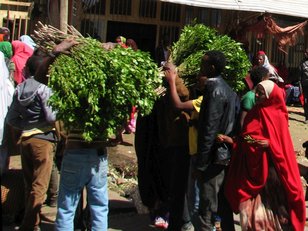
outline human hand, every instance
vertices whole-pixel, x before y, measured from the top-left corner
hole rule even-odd
[[[78,44],[80,44],[72,38],[68,38],[64,40],[59,44],[58,44],[53,48],[52,52],[55,54],[63,53],[65,54],[69,54],[69,50],[74,46]]]
[[[227,143],[231,144],[233,143],[233,139],[230,137],[222,134],[218,134],[216,137],[216,141],[220,143]]]
[[[175,65],[171,63],[166,63],[163,67],[164,72],[166,80],[170,83],[175,83],[175,80],[177,76],[177,73]]]
[[[221,134],[218,134],[216,137],[216,141],[220,143],[223,143],[225,139],[225,135]]]
[[[256,140],[255,143],[256,144],[260,147],[264,148],[268,148],[269,146],[269,141],[267,140]]]

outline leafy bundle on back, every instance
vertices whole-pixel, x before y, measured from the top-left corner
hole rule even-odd
[[[132,104],[137,107],[141,114],[149,114],[157,97],[155,90],[161,84],[161,80],[157,66],[148,53],[140,51],[134,51],[130,48],[126,49],[120,47],[116,47],[111,50],[106,50],[102,48],[102,44],[96,40],[91,38],[84,38],[79,36],[78,39],[80,43],[71,49],[70,55],[61,54],[50,67],[50,79],[49,84],[53,91],[52,95],[49,102],[53,108],[57,111],[57,118],[63,121],[65,125],[68,129],[81,129],[83,132],[83,138],[87,141],[91,141],[98,138],[107,140],[112,134],[115,134],[116,129],[127,121]]]
[[[196,24],[194,25],[189,25],[184,27],[181,33],[178,41],[174,43],[171,49],[171,59],[178,67],[179,74],[184,80],[186,85],[190,86],[195,83],[195,79],[199,72],[200,68],[201,59],[205,52],[211,50],[217,50],[221,51],[226,55],[227,63],[223,76],[232,88],[237,92],[243,90],[245,86],[243,80],[249,69],[251,64],[244,50],[242,49],[241,44],[233,40],[229,37],[225,35],[220,35],[214,30],[202,24]]]

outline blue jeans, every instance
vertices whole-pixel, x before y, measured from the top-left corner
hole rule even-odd
[[[106,154],[99,156],[96,149],[70,149],[64,154],[61,171],[58,201],[58,208],[55,226],[55,231],[74,231],[73,222],[76,209],[80,198],[82,189],[86,186],[87,192],[87,202],[88,202],[91,214],[91,219],[92,231],[107,231],[108,225],[108,193],[107,182],[108,162]]]

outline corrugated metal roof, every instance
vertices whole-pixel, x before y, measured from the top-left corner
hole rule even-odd
[[[276,14],[287,15],[297,17],[308,18],[308,0],[161,0],[161,1],[174,3],[178,4],[182,4],[200,7],[220,9],[231,10],[247,11],[258,12],[266,12]]]

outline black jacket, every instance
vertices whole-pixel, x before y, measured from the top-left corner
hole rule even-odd
[[[237,109],[239,100],[236,94],[224,80],[221,76],[208,79],[204,91],[203,100],[200,111],[198,129],[198,155],[197,168],[203,171],[212,163],[227,165],[230,159],[230,147],[226,144],[218,144],[215,137],[219,134],[223,134],[232,136],[236,122]]]

